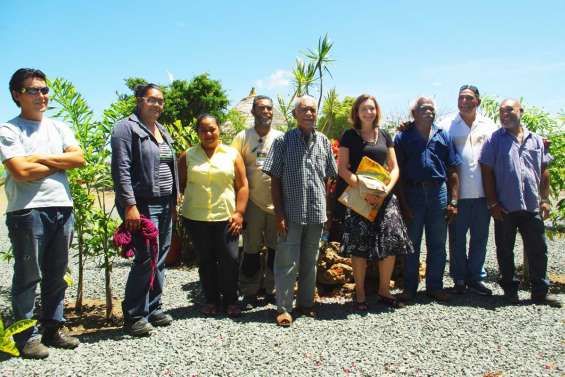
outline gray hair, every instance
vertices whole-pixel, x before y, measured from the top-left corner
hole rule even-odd
[[[412,119],[413,119],[413,114],[418,106],[419,103],[423,100],[430,101],[435,109],[436,115],[438,110],[437,105],[435,101],[432,97],[428,96],[418,96],[410,102],[409,110],[409,114]]]
[[[317,106],[317,102],[315,98],[311,96],[306,94],[295,98],[294,103],[294,110],[296,110],[300,104],[303,104],[304,102],[311,101],[314,103],[315,107]]]

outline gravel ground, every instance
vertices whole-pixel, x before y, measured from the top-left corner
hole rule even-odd
[[[527,291],[520,291],[520,298],[525,302],[518,306],[506,306],[500,297],[502,291],[494,282],[497,268],[491,236],[486,266],[489,274],[486,284],[494,290],[496,296],[483,298],[470,294],[455,297],[448,306],[431,302],[421,295],[415,304],[396,312],[387,310],[372,298],[370,314],[363,316],[352,312],[348,303],[338,299],[326,299],[318,305],[319,319],[299,318],[290,329],[277,328],[273,320],[275,306],[259,307],[236,320],[220,317],[214,319],[202,318],[196,309],[200,294],[197,270],[181,268],[169,270],[163,305],[175,319],[171,327],[158,329],[150,338],[136,339],[123,334],[121,330],[109,330],[79,337],[82,343],[76,351],[51,349],[49,359],[36,361],[13,358],[0,362],[0,376],[310,376],[563,376],[565,372],[564,310],[532,305]],[[549,272],[565,274],[565,240],[549,241]],[[9,290],[13,265],[2,260],[0,269],[0,311],[9,309]],[[86,278],[86,297],[103,298],[103,272],[90,265]],[[129,264],[120,260],[113,273],[115,294],[122,295]],[[4,221],[0,219],[0,248],[8,247]],[[518,239],[516,259],[522,261],[521,242]],[[68,292],[69,302],[75,293],[72,288]],[[557,293],[561,300],[565,302],[565,293]],[[446,274],[446,286],[452,285]]]

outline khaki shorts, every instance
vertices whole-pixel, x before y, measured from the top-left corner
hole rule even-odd
[[[275,216],[266,212],[261,209],[251,201],[248,201],[248,203],[244,218],[246,225],[243,234],[243,238],[244,252],[250,254],[254,254],[259,252],[264,244],[267,248],[275,249],[277,244],[277,232]]]

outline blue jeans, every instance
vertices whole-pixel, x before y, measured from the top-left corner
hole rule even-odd
[[[183,221],[192,241],[196,253],[198,257],[199,267],[199,275],[206,302],[208,304],[220,305],[222,302],[225,306],[236,304],[238,299],[237,291],[238,273],[238,256],[239,252],[238,247],[239,236],[230,233],[228,227],[228,221],[219,221],[213,222],[192,220],[184,218]]]
[[[426,290],[435,291],[443,288],[443,277],[446,261],[446,251],[447,225],[445,219],[447,204],[447,192],[446,183],[439,185],[412,187],[405,189],[405,193],[408,205],[414,217],[407,225],[408,234],[414,247],[414,253],[406,255],[405,264],[405,291],[411,295],[416,295],[419,281],[419,270],[420,250],[423,231],[425,230],[427,251],[426,266]]]
[[[519,230],[523,240],[524,250],[528,258],[528,265],[531,288],[532,295],[546,295],[549,287],[549,282],[547,278],[547,265],[548,255],[544,223],[539,213],[535,213],[524,211],[518,211],[505,214],[502,221],[495,220],[495,238],[498,262],[500,273],[500,285],[506,293],[512,293],[518,291],[519,281],[515,274],[514,255],[514,248],[517,230]]]
[[[6,222],[11,242],[14,259],[14,270],[12,286],[12,306],[15,320],[32,319],[35,303],[35,293],[37,285],[41,282],[41,312],[40,321],[44,327],[59,327],[64,321],[63,313],[65,291],[67,287],[64,277],[68,264],[68,254],[73,235],[73,220],[72,207],[45,207],[8,212],[6,216]],[[14,336],[15,340],[20,347],[29,339],[39,336],[37,326]]]
[[[161,297],[163,289],[165,276],[165,258],[170,249],[172,232],[172,208],[175,200],[170,196],[147,200],[137,200],[137,207],[140,214],[150,219],[159,230],[158,251],[153,288],[150,290],[150,280],[152,272],[151,265],[152,251],[138,231],[133,234],[133,241],[135,254],[129,275],[126,283],[124,299],[122,303],[122,308],[124,315],[124,321],[130,323],[157,314],[161,311]],[[122,220],[124,215],[122,208],[117,208]]]
[[[274,272],[277,308],[278,312],[292,312],[292,307],[295,282],[298,274],[298,288],[297,305],[304,308],[308,308],[314,306],[314,300],[316,276],[316,265],[318,257],[319,244],[323,228],[323,224],[300,224],[288,222],[288,234],[284,237],[279,237],[274,264]]]
[[[460,199],[458,202],[458,213],[454,220],[449,227],[450,235],[453,247],[452,248],[450,258],[450,269],[451,275],[454,281],[482,281],[486,276],[486,272],[484,268],[490,221],[490,216],[485,198],[478,198],[474,199]],[[467,253],[467,231],[470,235],[468,254]]]

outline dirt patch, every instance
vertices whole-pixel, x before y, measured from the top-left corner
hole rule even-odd
[[[83,302],[82,312],[78,315],[75,311],[75,304],[65,306],[65,315],[66,321],[65,326],[71,335],[77,335],[94,333],[111,329],[120,328],[123,324],[123,317],[121,309],[121,301],[115,298],[113,300],[113,311],[110,319],[106,319],[106,309],[105,300],[95,299],[84,299]]]

